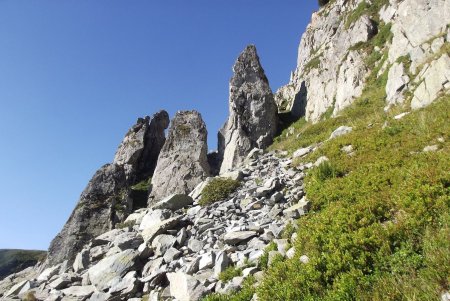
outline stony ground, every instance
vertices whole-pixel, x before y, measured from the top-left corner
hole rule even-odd
[[[258,266],[258,262],[268,244],[274,240],[279,251],[270,251],[269,261],[277,255],[292,256],[294,250],[290,248],[289,239],[281,239],[283,230],[288,223],[306,213],[309,205],[304,196],[303,185],[304,171],[313,164],[291,168],[291,159],[282,159],[271,153],[254,150],[249,155],[243,167],[223,175],[240,181],[239,189],[226,199],[203,207],[198,204],[202,190],[210,179],[200,184],[190,195],[172,195],[148,209],[141,209],[129,216],[122,229],[114,229],[90,241],[77,256],[73,265],[64,264],[42,269],[31,279],[22,281],[9,288],[8,283],[13,284],[15,275],[8,277],[0,285],[4,291],[3,300],[12,300],[23,298],[32,291],[38,300],[129,300],[148,296],[150,300],[197,300],[206,294],[214,292],[226,293],[239,288],[247,276],[254,275],[257,279],[263,273]],[[219,274],[231,266],[242,267],[244,273],[226,282],[219,280]]]

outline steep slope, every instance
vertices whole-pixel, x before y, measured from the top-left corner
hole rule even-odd
[[[28,250],[1,249],[0,252],[0,280],[9,275],[20,271],[28,267],[33,266],[40,261],[44,260],[46,255],[46,251]]]
[[[444,0],[375,0],[371,1],[359,0],[352,1],[338,0],[331,2],[312,16],[312,20],[302,38],[299,46],[297,68],[293,73],[289,84],[277,91],[275,98],[281,111],[289,111],[297,117],[305,116],[308,121],[316,122],[326,113],[336,116],[360,96],[369,76],[373,75],[373,70],[388,71],[386,107],[396,104],[404,104],[415,109],[428,105],[442,93],[449,90],[449,38],[450,0]]]
[[[298,65],[288,85],[279,90],[275,98],[280,110],[301,118],[286,128],[270,147],[277,126],[273,96],[253,45],[247,47],[237,60],[230,84],[230,117],[219,137],[224,163],[220,177],[209,178],[205,126],[198,112],[178,112],[157,161],[135,160],[142,152],[148,119],[141,119],[129,132],[118,150],[114,164],[104,166],[88,186],[71,218],[77,226],[61,233],[59,240],[70,239],[71,243],[52,243],[53,250],[61,256],[43,268],[38,266],[0,282],[2,299],[32,297],[41,300],[293,300],[450,300],[450,248],[450,155],[449,64],[449,0],[379,0],[367,1],[334,0],[315,14],[300,43]],[[156,166],[149,207],[136,210],[127,204],[129,189],[149,193],[147,173],[134,175],[128,171],[138,170],[143,166]],[[120,218],[111,218],[119,210]],[[64,245],[71,248],[67,256]],[[70,257],[74,263],[62,262]]]

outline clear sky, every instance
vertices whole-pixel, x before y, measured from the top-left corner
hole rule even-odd
[[[50,241],[60,230],[68,218],[79,196],[96,169],[112,160],[117,147],[128,129],[138,117],[152,114],[161,109],[166,109],[172,117],[177,110],[196,109],[201,113],[207,125],[209,134],[209,149],[216,149],[216,133],[228,116],[228,85],[234,61],[247,44],[255,44],[273,91],[288,82],[291,70],[296,66],[298,43],[313,11],[317,9],[317,1],[276,0],[126,0],[0,0],[0,248],[47,249]]]

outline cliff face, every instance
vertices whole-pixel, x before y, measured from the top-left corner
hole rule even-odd
[[[297,67],[291,76],[289,84],[278,90],[275,97],[280,111],[291,111],[294,116],[305,116],[308,121],[316,122],[327,112],[335,116],[354,101],[361,93],[371,72],[378,72],[377,76],[381,76],[388,71],[388,81],[386,87],[387,96],[386,103],[387,107],[397,104],[405,104],[415,109],[429,104],[441,93],[447,91],[450,87],[448,83],[448,66],[449,60],[448,51],[450,0],[410,0],[398,1],[394,0],[354,1],[338,0],[330,3],[312,16],[312,20],[302,38],[299,46]]]

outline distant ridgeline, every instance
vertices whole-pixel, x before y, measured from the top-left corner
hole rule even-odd
[[[219,132],[217,151],[208,153],[206,126],[199,112],[179,111],[171,119],[165,110],[140,119],[131,127],[118,147],[113,162],[103,166],[94,174],[61,232],[51,242],[45,263],[0,281],[0,297],[45,300],[206,300],[211,301],[236,300],[449,300],[450,251],[450,152],[450,0],[320,0],[321,9],[314,14],[300,42],[296,69],[292,72],[289,83],[273,94],[254,45],[248,45],[235,61],[229,92],[229,117]],[[18,253],[23,263],[30,255]],[[7,256],[0,252],[2,264]]]
[[[4,249],[0,249],[0,280],[9,275],[10,274],[18,272],[28,267],[36,265],[39,262],[45,260],[46,255],[46,251],[24,250]]]

